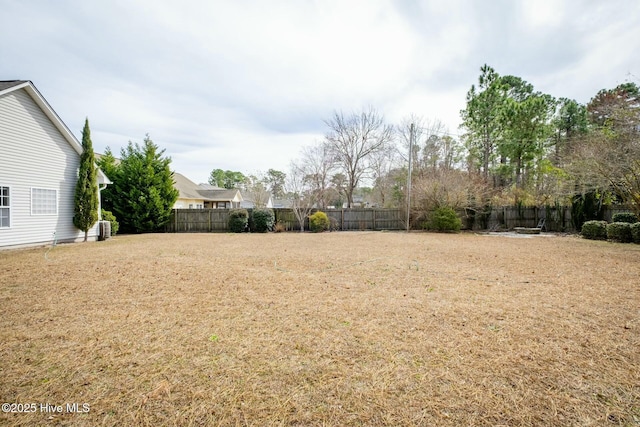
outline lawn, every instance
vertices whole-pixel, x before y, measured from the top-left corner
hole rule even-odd
[[[172,426],[177,425],[266,426],[640,426],[640,245],[588,241],[571,236],[516,238],[482,235],[379,232],[343,232],[318,234],[170,234],[119,236],[107,241],[0,252],[0,401],[23,413],[0,413],[0,425]]]

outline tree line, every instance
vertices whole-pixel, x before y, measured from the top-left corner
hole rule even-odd
[[[411,209],[417,221],[438,207],[463,208],[474,214],[487,215],[493,206],[512,205],[573,205],[578,222],[595,218],[606,204],[622,203],[640,215],[640,92],[637,84],[629,82],[600,91],[585,105],[569,98],[557,98],[536,90],[532,84],[516,76],[500,75],[488,65],[483,65],[477,82],[467,92],[465,109],[461,111],[461,136],[454,135],[438,120],[427,120],[412,113],[396,125],[386,123],[382,114],[372,108],[350,114],[336,112],[325,122],[327,129],[324,139],[303,149],[298,159],[292,162],[288,175],[290,193],[316,207],[326,207],[333,200],[344,199],[350,207],[354,202],[354,194],[360,190],[371,204],[383,207],[406,207],[409,156],[412,160]]]
[[[351,113],[336,111],[325,121],[326,131],[323,139],[303,148],[286,172],[270,169],[265,174],[247,175],[236,171],[213,169],[208,184],[223,188],[241,188],[260,206],[264,204],[269,192],[274,198],[287,198],[302,222],[314,208],[346,205],[352,208],[359,198],[374,206],[394,208],[407,206],[407,179],[411,172],[411,210],[415,221],[420,221],[437,208],[465,209],[473,215],[487,216],[493,206],[512,205],[572,205],[577,229],[586,220],[597,218],[605,204],[623,203],[640,216],[640,89],[631,81],[596,93],[586,105],[569,98],[558,98],[535,90],[534,85],[517,76],[501,75],[488,65],[483,65],[476,83],[467,91],[465,108],[461,112],[461,135],[453,134],[437,119],[429,120],[412,113],[396,124],[387,123],[382,114],[372,107]],[[168,219],[178,192],[174,189],[169,157],[147,136],[142,145],[130,143],[121,152],[119,161],[109,150],[96,162],[113,183],[102,191],[103,207],[115,213],[125,231],[145,232],[159,229]],[[77,222],[84,230],[92,218],[82,222]],[[89,142],[88,122],[85,131]]]

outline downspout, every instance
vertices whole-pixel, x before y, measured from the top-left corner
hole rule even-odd
[[[107,184],[99,184],[98,187],[99,191],[99,195],[98,200],[99,198],[98,217],[98,221],[101,221],[102,219],[102,209],[101,194],[102,190],[106,189],[107,188]]]

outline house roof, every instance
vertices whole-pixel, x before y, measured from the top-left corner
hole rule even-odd
[[[211,186],[207,184],[203,185],[199,185],[190,180],[185,176],[179,173],[173,172],[174,186],[179,192],[179,198],[190,199],[201,199],[207,201],[242,201],[243,199],[238,189],[224,189]]]
[[[205,199],[211,201],[241,201],[243,200],[239,190],[235,189],[215,189],[213,190],[200,190],[198,191]]]
[[[248,208],[256,208],[256,199],[255,194],[249,192],[241,195],[243,199],[239,207],[250,209]],[[271,192],[265,192],[262,197],[258,197],[261,203],[267,207],[271,208],[273,205],[273,198]]]
[[[290,199],[274,199],[272,203],[274,208],[291,208],[293,205],[293,201]]]
[[[253,203],[255,202],[255,198],[253,193],[248,192],[243,194],[243,200],[246,201]],[[269,200],[273,201],[273,197],[271,193],[270,192],[266,192],[264,195],[265,200]]]
[[[26,92],[40,108],[62,135],[65,139],[74,149],[78,154],[82,154],[82,146],[74,135],[30,80],[9,80],[7,81],[0,81],[0,95],[4,95],[17,90],[24,89]],[[98,182],[101,184],[110,184],[111,182],[102,171],[98,168]]]
[[[174,186],[179,192],[179,198],[192,199],[200,199],[204,197],[198,193],[198,185],[196,184],[180,173],[174,172],[173,175],[174,182]]]
[[[0,81],[0,92],[1,92],[14,86],[20,85],[29,82],[25,80],[11,80],[9,81]]]

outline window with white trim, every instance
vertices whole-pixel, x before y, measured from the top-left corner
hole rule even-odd
[[[10,212],[11,208],[10,203],[11,200],[10,195],[10,188],[7,186],[0,186],[0,228],[6,228],[10,227]]]
[[[31,188],[31,215],[53,215],[57,214],[57,190],[53,189],[39,188]]]

